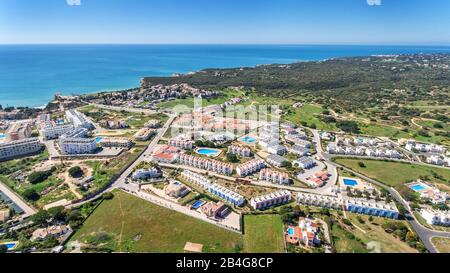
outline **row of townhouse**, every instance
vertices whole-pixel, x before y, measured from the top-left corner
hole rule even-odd
[[[450,157],[448,157],[441,155],[432,155],[428,157],[427,156],[426,161],[427,163],[439,166],[446,166],[450,167]]]
[[[219,197],[228,202],[238,206],[242,206],[246,200],[242,196],[224,187],[214,183],[210,180],[203,176],[194,172],[188,170],[182,171],[182,176],[185,180],[194,184]]]
[[[193,149],[194,143],[195,142],[191,140],[179,139],[172,139],[169,141],[169,145],[182,149],[189,150]]]
[[[250,204],[254,210],[264,210],[272,207],[277,206],[288,203],[292,200],[292,195],[290,191],[286,190],[283,190],[279,191],[267,194],[261,196],[255,197],[251,199]]]
[[[55,139],[69,132],[74,130],[74,126],[69,124],[63,125],[56,125],[53,123],[46,123],[46,125],[41,128],[40,131],[41,136],[46,140]]]
[[[156,130],[154,129],[144,127],[135,133],[133,137],[136,141],[145,141],[149,140],[152,136],[156,134]]]
[[[310,141],[306,140],[306,136],[300,135],[287,135],[286,137],[285,135],[285,140],[288,141],[292,142],[296,145],[298,145],[302,147],[307,148],[309,149],[312,145]]]
[[[190,155],[184,154],[180,154],[178,160],[180,164],[190,166],[201,169],[215,172],[221,174],[227,175],[231,175],[233,171],[233,165],[231,164],[225,163],[215,160],[201,158]]]
[[[406,150],[414,152],[434,153],[438,153],[441,154],[445,153],[446,149],[444,146],[433,144],[429,144],[421,143],[414,141],[411,140],[406,143],[405,148]]]
[[[214,183],[210,185],[210,186],[207,190],[211,193],[219,197],[227,202],[228,202],[237,206],[242,206],[245,202],[245,200],[243,196],[235,192],[220,185]]]
[[[270,169],[263,169],[260,171],[260,175],[259,179],[263,181],[267,181],[272,183],[281,184],[288,184],[290,183],[289,174],[282,172]]]
[[[42,144],[40,142],[38,138],[28,138],[20,140],[0,143],[0,160],[10,159],[31,154],[39,152],[42,148]]]
[[[76,110],[70,109],[72,110],[68,110],[65,112],[66,118],[69,122],[73,124],[74,127],[82,127],[90,130],[94,128],[94,126],[90,120],[83,114]]]
[[[244,177],[252,174],[257,172],[266,167],[266,163],[263,160],[259,159],[254,159],[250,161],[243,164],[238,165],[236,169],[236,171],[239,176]]]
[[[188,170],[184,170],[181,175],[185,180],[194,184],[201,187],[201,188],[206,189],[212,184],[212,181],[201,175],[194,172]]]
[[[233,155],[238,155],[242,157],[251,157],[251,152],[250,148],[237,145],[232,145],[228,147],[228,153],[235,154]]]
[[[435,210],[428,208],[424,208],[420,210],[420,215],[425,219],[428,224],[433,225],[446,226],[450,226],[450,211],[443,211]]]
[[[399,213],[395,205],[378,203],[365,200],[361,199],[350,198],[345,201],[344,205],[346,210],[350,212],[369,215],[394,219],[398,219]]]
[[[327,147],[327,152],[331,154],[336,154],[351,155],[360,156],[379,157],[394,158],[399,159],[404,157],[401,153],[394,149],[372,148],[361,147],[341,146],[337,145],[333,143],[329,143]]]
[[[102,138],[99,143],[101,147],[116,147],[129,149],[133,146],[133,142],[130,139],[126,138],[122,138],[104,137],[106,138]]]
[[[326,196],[304,193],[298,193],[297,198],[297,203],[300,204],[339,210],[344,209],[350,212],[388,218],[397,219],[399,215],[398,211],[394,204],[390,204],[378,203],[361,199],[351,198],[344,198],[332,196]]]

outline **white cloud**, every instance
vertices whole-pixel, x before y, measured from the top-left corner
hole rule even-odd
[[[80,6],[81,4],[81,0],[66,0],[67,4],[71,6]]]
[[[381,4],[381,0],[366,0],[368,5],[373,6],[380,6]]]

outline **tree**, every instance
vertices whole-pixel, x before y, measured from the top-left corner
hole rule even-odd
[[[78,166],[75,166],[71,168],[70,167],[69,172],[68,170],[70,176],[74,178],[82,177],[84,174],[82,169]]]
[[[47,223],[47,222],[50,218],[50,214],[45,210],[39,210],[37,213],[32,216],[31,215],[31,220],[36,224],[40,226],[41,226]]]
[[[53,174],[51,170],[48,171],[38,171],[31,173],[28,177],[28,181],[32,184],[36,184],[40,183],[44,181]]]
[[[6,245],[0,245],[0,253],[5,253],[9,250],[8,249]]]
[[[37,201],[40,197],[40,195],[33,189],[27,189],[23,192],[23,196],[29,201]]]
[[[341,121],[338,121],[335,125],[343,131],[349,133],[359,133],[360,130],[357,123],[354,121],[345,120]]]
[[[366,166],[364,162],[359,161],[358,164],[358,166],[362,168],[366,168]]]
[[[48,212],[49,216],[55,220],[60,221],[64,221],[66,217],[67,214],[64,207],[62,206],[57,206],[59,207],[54,207],[49,209]]]
[[[227,161],[231,163],[235,163],[239,162],[239,161],[238,157],[235,154],[229,153],[227,155]]]
[[[114,198],[114,194],[111,192],[106,192],[102,194],[102,198],[105,200],[112,200]]]

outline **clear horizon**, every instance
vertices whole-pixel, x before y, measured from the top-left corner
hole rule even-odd
[[[243,1],[233,0],[152,0],[148,1],[130,0],[43,0],[39,1],[17,0],[5,0],[0,3],[0,44],[167,44],[200,44],[275,45],[279,44],[298,45],[450,45],[450,0],[381,0],[377,1],[371,0],[336,1],[332,0],[247,0]]]

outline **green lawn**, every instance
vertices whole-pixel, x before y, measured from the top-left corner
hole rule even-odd
[[[244,249],[246,253],[284,253],[284,227],[280,215],[246,215],[244,218]]]
[[[334,162],[347,167],[358,173],[360,173],[369,177],[377,180],[387,185],[394,187],[423,177],[430,182],[449,184],[450,178],[450,173],[447,169],[405,163],[370,160],[337,158]],[[359,166],[357,162],[363,162],[366,167],[364,168]],[[436,178],[435,175],[443,177],[443,180]]]
[[[287,115],[285,119],[291,122],[298,124],[302,122],[306,122],[309,127],[312,124],[316,124],[317,129],[324,130],[336,130],[335,125],[330,123],[326,123],[320,120],[320,116],[324,109],[318,105],[305,104],[304,106],[298,109],[294,109],[296,113]]]
[[[450,253],[450,238],[446,238],[436,237],[431,239],[433,244],[437,249],[440,253]]]
[[[78,240],[82,242],[101,242],[98,247],[105,247],[113,251],[134,252],[182,253],[186,242],[199,243],[204,245],[203,252],[234,252],[237,245],[242,245],[242,236],[238,234],[168,209],[157,206],[149,202],[120,191],[115,191],[113,199],[104,201],[84,223],[71,240]],[[96,234],[103,234],[101,241],[98,236],[94,241]]]

